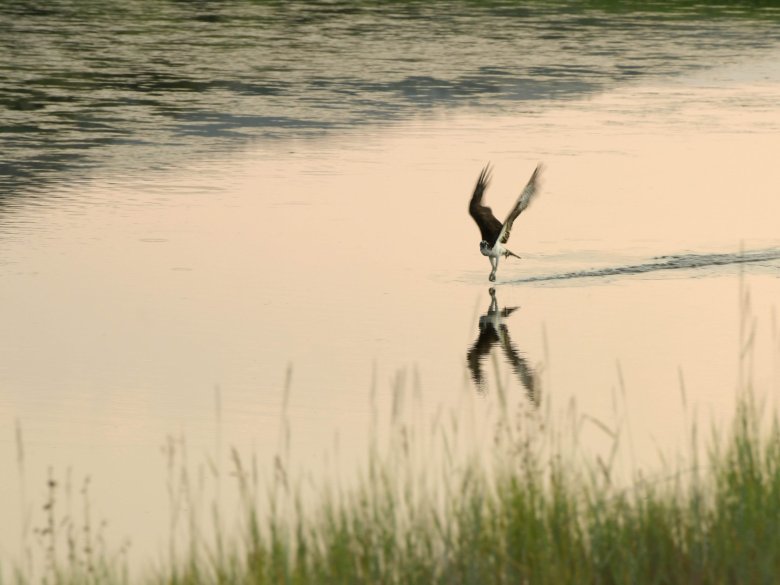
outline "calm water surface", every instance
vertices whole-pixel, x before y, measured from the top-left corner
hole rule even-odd
[[[1,494],[0,561],[19,557],[24,526],[38,525],[47,468],[91,476],[95,513],[110,519],[110,536],[131,538],[134,563],[156,557],[169,538],[166,462],[159,450],[168,436],[185,436],[195,461],[233,445],[269,462],[289,425],[290,449],[299,468],[316,476],[337,451],[347,468],[365,450],[378,412],[389,412],[396,387],[417,388],[423,416],[469,403],[479,417],[502,381],[519,409],[557,418],[571,408],[631,434],[627,465],[652,468],[661,453],[686,443],[685,422],[694,410],[716,425],[729,418],[741,364],[773,403],[780,388],[776,303],[780,293],[780,165],[780,30],[775,12],[689,9],[607,12],[595,4],[581,7],[406,3],[383,9],[334,3],[313,9],[302,4],[124,2],[121,7],[62,1],[0,8],[0,97],[3,159],[0,163],[0,352],[0,464],[4,478],[18,478],[14,424],[25,435],[24,481],[4,481]],[[503,262],[493,291],[466,204],[480,169],[490,159],[496,171],[486,201],[503,217],[538,161],[546,163],[542,195],[515,225],[511,243],[523,260]],[[609,449],[609,440],[596,425],[581,428],[586,448]],[[740,342],[756,320],[752,351],[740,362]],[[740,287],[750,292],[750,307],[740,300]]]

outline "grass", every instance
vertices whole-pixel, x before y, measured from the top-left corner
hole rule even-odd
[[[408,427],[397,426],[392,448],[381,454],[375,446],[365,473],[352,489],[323,487],[317,503],[305,503],[300,490],[289,478],[281,460],[277,460],[276,481],[264,488],[234,450],[231,463],[240,494],[242,525],[235,540],[193,533],[186,551],[155,572],[134,580],[151,584],[246,583],[380,583],[384,584],[585,583],[774,583],[780,571],[780,426],[776,417],[762,425],[759,408],[749,393],[740,400],[728,438],[720,441],[713,436],[702,465],[694,454],[688,467],[652,480],[638,478],[627,486],[617,487],[606,464],[575,464],[560,452],[551,454],[515,427],[508,416],[500,416],[492,437],[493,457],[444,457],[429,467],[415,462],[414,436]],[[17,570],[15,583],[128,583],[121,553],[109,554],[89,515],[88,481],[80,490],[83,524],[58,518],[58,494],[71,492],[69,479],[64,487],[52,478],[49,482],[46,525],[34,535],[48,560],[39,578]]]
[[[275,518],[266,537],[259,522],[245,550],[246,568],[234,574],[238,581],[257,583],[713,583],[773,583],[780,572],[780,433],[775,423],[765,438],[757,432],[757,411],[747,399],[739,408],[730,442],[710,452],[708,470],[667,484],[640,483],[627,490],[611,489],[607,475],[579,475],[557,458],[545,462],[523,447],[503,460],[492,482],[476,462],[464,468],[440,505],[423,494],[413,495],[408,484],[400,491],[386,469],[348,499],[328,502],[318,516],[304,520],[292,530]]]

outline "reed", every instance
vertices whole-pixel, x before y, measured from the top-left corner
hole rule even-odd
[[[780,433],[776,418],[762,433],[758,408],[748,395],[739,404],[729,439],[721,444],[714,441],[707,454],[705,466],[688,468],[659,481],[641,480],[626,488],[613,487],[606,474],[587,466],[579,470],[561,457],[541,458],[533,445],[496,442],[504,449],[491,471],[477,459],[458,469],[450,469],[447,489],[415,491],[420,483],[397,469],[398,460],[374,461],[375,471],[354,491],[329,496],[317,513],[291,521],[273,515],[263,523],[256,519],[242,554],[235,557],[232,575],[247,583],[643,583],[771,583],[780,572]]]
[[[260,482],[256,461],[247,462],[233,449],[228,466],[235,479],[241,505],[241,528],[224,534],[219,510],[212,510],[216,535],[204,533],[207,523],[189,519],[190,539],[185,550],[170,554],[170,564],[132,580],[152,584],[246,583],[250,584],[367,583],[397,584],[574,583],[773,583],[780,572],[780,424],[776,415],[767,415],[749,391],[740,398],[729,431],[713,434],[700,458],[692,428],[691,454],[684,467],[670,468],[655,476],[638,476],[628,483],[616,482],[609,462],[585,460],[554,441],[536,439],[540,430],[530,418],[521,420],[507,409],[499,410],[491,427],[489,456],[482,451],[456,455],[457,434],[466,432],[457,420],[427,428],[440,439],[439,456],[431,456],[430,441],[410,425],[395,421],[387,449],[372,445],[366,467],[348,488],[323,480],[314,502],[289,472],[283,456],[276,459],[271,483]],[[88,482],[80,490],[82,521],[72,512],[59,516],[61,493],[70,494],[69,480],[63,485],[51,478],[45,527],[34,534],[47,556],[42,576],[19,570],[14,577],[16,583],[129,583],[121,552],[108,552],[89,512]],[[195,497],[190,491],[172,488],[179,498]],[[499,404],[508,404],[498,388]]]

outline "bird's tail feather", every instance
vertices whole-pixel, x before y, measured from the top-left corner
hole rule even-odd
[[[520,256],[507,249],[505,249],[504,252],[504,256],[506,257],[513,256],[511,257],[521,258]]]

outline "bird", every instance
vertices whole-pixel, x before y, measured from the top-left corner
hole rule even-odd
[[[482,200],[491,177],[491,169],[489,163],[482,169],[469,204],[469,212],[479,228],[481,234],[480,249],[481,255],[489,257],[492,269],[488,279],[493,283],[496,279],[496,274],[500,257],[521,257],[509,250],[505,246],[509,238],[514,221],[529,205],[539,191],[539,179],[543,166],[538,164],[526,185],[503,223],[498,220],[492,212],[491,208],[483,204]]]

